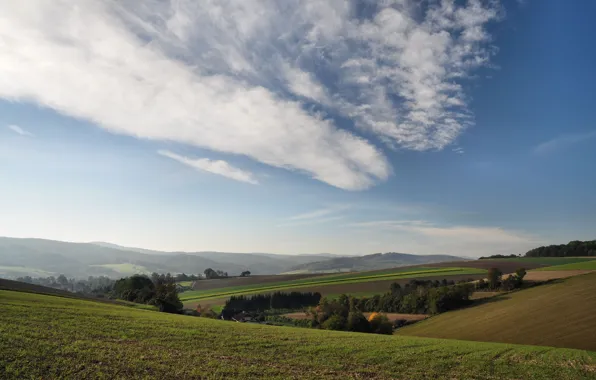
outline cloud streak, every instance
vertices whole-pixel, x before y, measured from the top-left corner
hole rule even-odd
[[[15,125],[8,125],[7,127],[14,132],[20,135],[25,136],[30,136],[30,137],[34,136],[33,134],[28,131],[24,130],[22,127]]]
[[[578,134],[571,134],[563,135],[542,143],[536,146],[533,150],[535,154],[546,154],[565,149],[569,147],[583,142],[591,139],[596,138],[596,130],[591,132]]]
[[[255,185],[260,184],[252,172],[243,170],[233,166],[227,162],[222,160],[213,160],[205,158],[193,159],[170,152],[168,151],[162,150],[157,153],[169,158],[191,167],[197,170],[219,175],[230,179]]]
[[[419,7],[415,1],[385,1],[365,9],[350,1],[275,1],[257,0],[227,1],[156,0],[117,2],[67,0],[58,2],[34,0],[23,2],[0,2],[0,98],[32,102],[71,116],[88,120],[112,132],[154,140],[175,141],[229,154],[242,155],[271,166],[293,170],[342,189],[363,190],[387,179],[393,171],[379,145],[416,150],[443,149],[473,122],[462,86],[475,68],[488,64],[493,51],[485,25],[499,18],[499,9],[494,1],[471,0],[460,6],[449,0],[431,1],[429,7]],[[337,115],[349,123],[339,125]]]
[[[382,221],[372,221],[350,224],[349,227],[376,228],[413,233],[438,241],[466,241],[476,243],[527,243],[533,241],[532,237],[519,232],[506,230],[498,227],[455,226],[438,226],[430,222],[418,220],[384,220]]]

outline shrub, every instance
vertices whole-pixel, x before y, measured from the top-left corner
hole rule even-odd
[[[377,314],[370,320],[370,324],[371,332],[379,334],[387,334],[389,335],[393,333],[393,328],[392,324],[388,319],[386,315],[382,314]]]
[[[328,330],[344,330],[345,325],[345,321],[344,320],[341,316],[337,315],[333,315],[321,324],[322,328]]]
[[[348,314],[347,322],[346,326],[347,330],[355,332],[370,332],[370,324],[364,316],[360,311],[353,311]]]

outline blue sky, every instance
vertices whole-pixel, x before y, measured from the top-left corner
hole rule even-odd
[[[596,28],[589,18],[596,10],[594,2],[484,1],[433,1],[422,7],[415,2],[293,1],[283,2],[246,1],[229,3],[184,1],[107,3],[31,1],[0,4],[0,129],[0,235],[76,241],[107,241],[124,245],[167,250],[210,250],[244,252],[365,254],[388,251],[475,256],[497,253],[521,253],[538,245],[596,238],[595,119],[596,47],[591,40]]]

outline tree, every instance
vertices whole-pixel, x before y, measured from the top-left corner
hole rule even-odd
[[[391,323],[388,319],[386,315],[382,314],[377,314],[373,316],[375,317],[370,318],[370,331],[374,333],[381,334],[387,334],[389,335],[393,333],[393,327]]]
[[[496,289],[499,287],[501,280],[502,276],[502,272],[497,268],[490,268],[488,271],[488,283],[490,288],[492,289]]]
[[[345,321],[341,316],[337,315],[333,315],[323,322],[321,326],[325,329],[330,330],[343,330],[345,325]]]
[[[217,278],[219,277],[217,272],[211,268],[206,268],[204,272],[206,278],[208,279]]]
[[[525,268],[518,268],[515,273],[519,280],[523,280],[527,272],[526,272]]]
[[[248,271],[244,271],[240,273],[242,274],[239,276],[243,277],[246,277],[251,275],[251,272],[247,270]]]
[[[348,315],[346,326],[348,331],[359,332],[370,332],[370,324],[361,312],[356,310],[357,311],[351,311]]]

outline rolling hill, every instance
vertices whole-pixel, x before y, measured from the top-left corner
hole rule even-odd
[[[3,379],[44,378],[207,378],[330,379],[343,378],[390,379],[564,379],[593,378],[596,365],[596,353],[588,351],[502,344],[354,333],[237,323],[161,313],[96,302],[45,295],[0,290],[0,369]]]
[[[76,243],[39,239],[24,239],[0,237],[0,276],[5,277],[32,276],[36,277],[63,274],[74,277],[82,277],[102,275],[114,277],[136,273],[166,272],[177,273],[201,273],[208,268],[218,269],[235,276],[245,270],[249,270],[255,274],[277,274],[288,270],[294,266],[310,262],[327,259],[329,255],[282,255],[254,253],[200,252],[166,252],[122,247],[107,243]]]
[[[596,273],[589,273],[548,284],[499,296],[482,305],[445,313],[397,331],[401,335],[481,341],[539,345],[596,350]]]
[[[378,253],[369,255],[350,257],[339,257],[297,265],[290,270],[294,273],[309,272],[307,273],[318,272],[343,271],[360,271],[390,268],[413,265],[457,261],[462,261],[466,259],[460,257],[445,255],[416,255],[412,254],[389,252],[391,253]]]
[[[350,270],[365,269],[379,269],[407,265],[421,264],[438,261],[452,261],[455,257],[447,256],[423,256],[400,254],[371,255],[360,257],[336,257],[330,254],[312,255],[301,254],[293,255],[281,255],[265,253],[235,253],[206,251],[200,252],[168,252],[118,246],[114,244],[100,242],[92,243],[76,243],[39,239],[25,239],[0,237],[0,276],[12,278],[23,276],[43,277],[53,275],[64,274],[70,277],[82,277],[104,275],[115,278],[136,273],[201,273],[208,268],[218,269],[233,275],[237,275],[246,270],[258,275],[278,274],[297,270],[301,273],[332,271],[339,265],[347,268],[348,262],[357,263],[350,266]],[[308,265],[315,262],[320,263],[309,269]],[[332,264],[322,264],[330,260]]]

